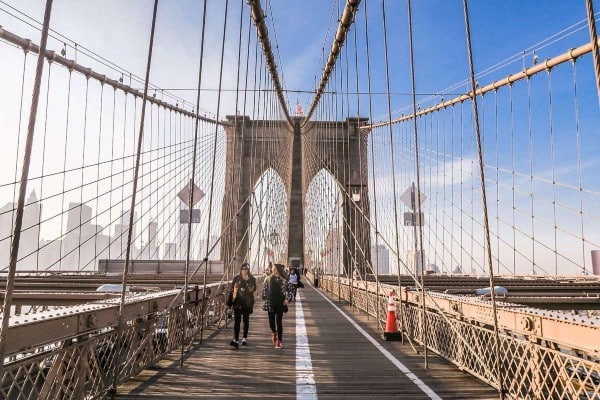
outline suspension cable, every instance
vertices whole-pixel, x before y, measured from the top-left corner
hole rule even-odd
[[[483,154],[477,102],[475,74],[474,69],[470,28],[469,16],[467,0],[463,0],[468,57],[469,66],[472,91],[472,99],[477,146],[482,196],[482,203],[487,257],[491,299],[494,324],[494,347],[495,357],[493,361],[497,368],[498,384],[497,388],[501,399],[503,398],[503,384],[504,376],[501,364],[500,343],[496,299],[494,285],[494,275],[492,262],[491,245],[487,205],[484,166]]]
[[[398,288],[401,289],[400,256],[399,232],[398,225],[398,212],[397,199],[396,176],[396,169],[394,149],[393,130],[391,123],[391,107],[390,86],[389,64],[389,60],[387,38],[387,26],[385,8],[385,0],[382,0],[382,11],[383,33],[384,46],[386,86],[388,92],[386,97],[387,101],[387,108],[389,119],[390,119],[389,130],[390,153],[392,168],[392,181],[393,199],[394,217],[395,237],[396,241],[395,245],[397,260],[398,273],[397,277],[398,283]]]
[[[14,284],[23,219],[25,200],[33,143],[41,83],[44,64],[44,55],[46,48],[53,0],[47,0],[45,9],[43,26],[40,47],[41,51],[38,55],[28,126],[24,157],[20,182],[19,193],[11,246],[9,265],[3,309],[2,323],[0,327],[0,376],[3,376],[4,362],[5,333],[9,326],[10,312],[12,305],[12,300],[14,289]]]
[[[48,73],[46,85],[46,93],[44,117],[44,124],[42,146],[41,174],[40,195],[40,203],[44,195],[44,174],[46,159],[46,149],[48,134],[48,122],[51,87],[50,83],[52,75],[52,61],[48,59]],[[40,261],[40,236],[42,221],[42,212],[38,213],[37,226],[37,235],[36,239],[37,243],[36,256],[36,271],[39,271]]]
[[[288,129],[293,131],[293,123],[289,114],[285,100],[277,71],[277,66],[273,54],[268,34],[268,30],[265,21],[265,17],[259,0],[248,0],[248,3],[251,9],[251,14],[256,26],[258,35],[261,41],[263,52],[279,99],[281,108],[286,118],[287,123],[289,124]]]
[[[198,140],[199,119],[195,117],[194,124],[194,131],[192,163],[192,171],[188,186],[189,190],[188,203],[188,213],[186,253],[184,271],[184,287],[187,291],[189,270],[191,245],[192,227],[192,218],[194,202],[196,163]],[[198,73],[198,81],[196,101],[196,105],[195,109],[199,110],[200,104],[202,75],[203,71],[204,51],[205,36],[206,18],[207,0],[203,0],[203,12],[200,43],[201,47],[200,51]],[[183,362],[185,342],[182,339],[180,357],[180,366],[183,366]],[[187,326],[187,318],[183,318],[183,330],[185,333]],[[206,279],[204,279],[203,297],[205,296],[206,288]],[[187,313],[184,305],[184,315]],[[204,307],[204,298],[202,303]],[[202,322],[202,327],[205,325]],[[203,313],[201,313],[203,318]]]
[[[209,199],[209,208],[207,230],[207,239],[210,238],[213,207],[214,186],[216,162],[217,140],[218,136],[219,126],[215,125],[213,140],[213,145],[211,175],[211,181]],[[223,71],[225,47],[227,27],[227,21],[229,0],[225,0],[225,5],[223,29],[222,37],[221,52],[219,79],[219,90],[217,96],[217,107],[216,111],[217,119],[220,112],[221,102],[221,92],[223,76]],[[208,239],[207,241],[205,262],[207,262],[209,252],[210,242]]]
[[[30,41],[12,33],[0,27],[0,38],[23,48],[24,50],[43,54],[47,59],[51,59],[58,64],[65,66],[70,70],[73,70],[101,82],[103,82],[132,95],[136,97],[143,97],[143,92],[134,88],[130,85],[126,85],[119,80],[112,79],[74,61],[57,54],[53,51],[46,49],[42,50]],[[200,119],[207,122],[218,124],[224,124],[216,119],[212,119],[199,114],[198,110],[191,112],[151,96],[145,100],[157,105],[180,113],[187,116]]]
[[[333,41],[328,59],[323,71],[322,77],[309,110],[301,125],[301,129],[304,129],[307,123],[310,119],[317,106],[329,79],[331,73],[334,69],[336,61],[345,42],[347,34],[351,26],[354,22],[354,16],[357,10],[361,0],[347,0],[346,6],[340,19],[338,28]]]
[[[369,137],[371,144],[370,148],[371,152],[371,166],[373,178],[372,190],[373,192],[374,221],[375,237],[375,243],[377,266],[375,272],[375,279],[378,299],[380,295],[379,266],[379,252],[378,254],[379,238],[380,234],[378,224],[377,193],[375,181],[375,154],[374,149],[375,145],[374,140],[374,135],[372,131],[370,131]],[[365,15],[364,19],[365,35],[365,52],[367,68],[368,103],[369,121],[372,121],[373,110],[372,97],[371,74],[370,51],[369,46],[367,0],[364,3],[364,11]],[[401,320],[401,332],[404,332],[404,316],[402,304],[398,307],[400,322]],[[376,318],[381,329],[383,327],[379,314],[382,308],[376,306]],[[402,334],[402,339],[404,339],[405,334]]]
[[[154,3],[148,52],[146,73],[144,85],[144,92],[142,100],[142,105],[139,131],[137,140],[137,144],[135,168],[130,206],[129,221],[126,246],[125,261],[123,266],[122,281],[117,330],[123,330],[124,310],[129,265],[131,254],[131,246],[134,221],[134,214],[136,199],[141,154],[145,121],[145,114],[147,101],[150,70],[151,65],[155,31],[158,0],[155,0]],[[114,398],[118,381],[118,368],[115,369],[112,379],[112,394]]]
[[[413,210],[416,214],[415,220],[417,225],[413,227],[414,233],[414,247],[420,261],[421,267],[421,272],[420,277],[423,290],[425,290],[425,257],[423,247],[423,237],[421,211],[421,200],[419,138],[417,128],[417,119],[413,118],[414,147],[415,157],[416,195],[412,189],[413,194],[411,198],[416,198],[416,202],[413,205]],[[408,14],[409,44],[409,52],[411,76],[412,98],[413,114],[417,112],[416,93],[414,51],[412,21],[412,17],[411,0],[407,0]],[[422,340],[424,348],[424,367],[428,369],[428,347],[425,333],[427,330],[427,320],[425,296],[422,296],[422,313],[423,317],[422,322]]]
[[[482,87],[475,87],[474,91],[476,95],[481,95],[507,85],[511,85],[519,80],[526,79],[542,71],[549,69],[566,62],[573,61],[582,56],[592,51],[593,43],[589,43],[570,50],[564,53],[516,73],[510,75],[502,79]],[[437,111],[441,110],[459,103],[461,103],[472,98],[474,94],[470,92],[465,94],[460,95],[449,100],[443,100],[437,104],[419,111],[415,114],[410,114],[386,121],[362,125],[360,129],[372,129],[390,124],[396,124]],[[599,37],[597,41],[600,41]]]

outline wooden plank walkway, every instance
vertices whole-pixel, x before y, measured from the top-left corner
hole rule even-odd
[[[308,284],[299,293],[300,302],[290,304],[290,312],[284,315],[284,350],[273,349],[266,313],[261,309],[262,302],[258,302],[250,323],[249,345],[236,350],[229,345],[232,335],[232,325],[206,333],[209,337],[201,344],[195,344],[190,352],[186,354],[183,367],[179,366],[179,353],[174,353],[170,357],[119,388],[116,399],[260,399],[304,399],[308,400],[359,399],[421,399],[434,398],[463,400],[470,399],[482,400],[500,398],[495,390],[434,355],[429,356],[429,369],[423,369],[423,356],[416,354],[408,344],[383,341],[375,320],[353,311],[346,305],[332,301]],[[416,375],[418,379],[400,370],[399,362]],[[366,337],[340,311],[348,315],[371,340]],[[378,349],[389,352],[396,360],[395,364]],[[296,337],[297,328],[300,334],[305,327],[307,335]],[[302,339],[308,338],[308,346],[302,346]],[[297,375],[304,384],[298,385]],[[421,387],[414,382],[421,380]],[[297,395],[297,384],[301,393]],[[315,384],[310,385],[312,376]]]

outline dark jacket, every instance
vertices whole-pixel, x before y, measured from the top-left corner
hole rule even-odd
[[[272,275],[265,279],[264,286],[263,284],[262,298],[265,302],[263,308],[263,310],[270,312],[283,312],[284,305],[283,303],[287,298],[288,302],[293,294],[288,289],[286,279]]]
[[[236,297],[233,300],[233,306],[234,310],[239,312],[246,313],[252,313],[254,304],[254,293],[256,290],[256,281],[255,277],[250,275],[248,280],[244,280],[240,275],[236,275],[232,280],[230,289],[233,293],[235,286],[238,285],[238,289]]]

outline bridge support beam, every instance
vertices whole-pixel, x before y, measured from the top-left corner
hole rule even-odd
[[[236,270],[240,263],[248,261],[249,251],[249,231],[251,215],[252,193],[256,184],[267,169],[272,168],[281,179],[288,193],[290,193],[290,181],[289,160],[281,160],[282,157],[289,157],[292,144],[292,138],[287,121],[274,121],[252,120],[247,116],[227,116],[228,122],[225,126],[227,138],[227,146],[225,180],[225,190],[223,199],[222,218],[223,235],[221,245],[221,258],[232,271]]]
[[[291,183],[289,201],[289,220],[288,243],[288,265],[297,268],[304,265],[304,221],[303,170],[303,164],[300,122],[303,119],[299,117],[294,117],[294,134],[291,158],[292,158],[291,179]]]
[[[367,120],[366,118],[349,118],[344,121],[322,121],[312,122],[307,125],[302,133],[306,136],[310,136],[311,146],[319,153],[318,158],[323,164],[314,163],[305,167],[306,190],[314,177],[322,169],[326,169],[336,180],[342,193],[342,205],[344,218],[341,237],[343,273],[348,274],[356,273],[362,276],[371,272],[371,260],[369,215],[367,145],[369,131],[357,129],[359,125]],[[333,249],[324,249],[328,252]]]
[[[367,143],[369,131],[357,129],[364,118],[349,118],[344,121],[325,121],[311,122],[307,127],[301,128],[302,117],[291,118],[294,124],[292,133],[286,121],[252,121],[248,116],[227,116],[229,123],[225,125],[227,137],[227,149],[225,191],[223,200],[222,225],[224,230],[221,248],[221,258],[232,270],[236,270],[238,264],[248,260],[251,214],[251,196],[256,184],[264,173],[271,167],[281,179],[287,193],[288,216],[287,239],[287,254],[279,254],[277,260],[287,260],[288,265],[297,267],[304,264],[304,220],[305,196],[311,181],[324,168],[333,175],[342,193],[342,204],[344,219],[342,227],[342,267],[345,274],[357,274],[363,276],[371,272],[371,261],[368,190]],[[310,153],[314,157],[314,151],[319,152],[316,163],[314,158],[309,162],[305,156]]]
[[[355,118],[348,118],[345,122],[345,133],[343,137],[347,138],[346,149],[337,158],[338,167],[343,166],[341,176],[337,176],[339,182],[344,182],[345,195],[343,203],[344,221],[343,235],[344,239],[343,254],[344,269],[347,274],[357,274],[362,277],[371,272],[371,259],[369,215],[367,152],[367,142],[368,132],[361,132],[358,128],[359,124],[367,119]]]

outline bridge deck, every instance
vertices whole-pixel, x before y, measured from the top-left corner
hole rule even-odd
[[[249,345],[236,350],[229,346],[232,335],[232,326],[209,332],[203,344],[196,344],[186,356],[183,367],[179,367],[179,354],[175,353],[152,369],[146,371],[119,389],[117,399],[185,399],[214,398],[226,399],[249,398],[270,398],[291,399],[296,397],[298,376],[306,382],[310,382],[311,371],[305,369],[308,363],[296,360],[298,356],[305,355],[306,347],[298,346],[297,333],[306,330],[315,386],[303,385],[298,386],[308,393],[297,397],[303,399],[423,399],[427,398],[460,399],[498,399],[496,391],[434,355],[429,355],[429,369],[423,369],[423,356],[416,354],[408,344],[403,345],[399,342],[386,342],[380,339],[381,334],[374,319],[351,311],[348,306],[334,303],[307,284],[304,289],[299,290],[301,301],[291,304],[290,312],[284,316],[284,350],[275,350],[271,342],[266,314],[258,302],[251,320]],[[421,380],[420,387],[397,367],[401,363]],[[379,350],[385,350],[398,361],[394,363]],[[355,326],[341,312],[350,316]],[[309,392],[316,387],[316,396]],[[372,337],[376,344],[369,340],[365,335]],[[364,330],[364,334],[358,330],[357,326]]]

